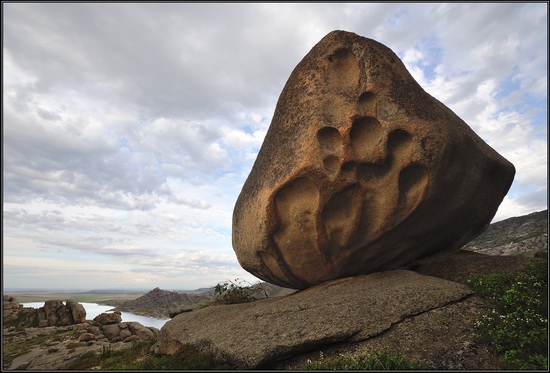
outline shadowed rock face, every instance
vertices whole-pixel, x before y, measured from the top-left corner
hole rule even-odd
[[[236,203],[233,216],[233,246],[242,267],[263,280],[282,286],[301,289],[330,280],[423,263],[455,251],[485,230],[511,185],[515,172],[514,166],[484,142],[453,112],[423,90],[414,80],[398,57],[388,48],[377,42],[345,31],[333,31],[323,38],[294,69],[279,98],[272,122],[254,165]]]

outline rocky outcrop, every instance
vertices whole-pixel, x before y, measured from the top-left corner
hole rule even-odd
[[[236,203],[233,216],[233,246],[242,267],[261,279],[280,286],[302,289],[330,280],[419,264],[456,251],[487,228],[512,182],[515,172],[514,166],[490,147],[449,109],[425,92],[414,80],[398,57],[388,48],[377,42],[345,31],[334,31],[322,39],[294,69],[280,96],[270,127],[255,162]]]
[[[403,270],[395,270],[331,281],[287,296],[259,300],[254,302],[242,304],[213,306],[176,316],[161,329],[157,342],[152,349],[155,353],[166,354],[175,353],[181,344],[191,343],[224,359],[240,369],[260,368],[278,359],[336,343],[363,341],[382,334],[407,319],[436,309],[467,300],[471,293],[468,286]]]
[[[35,327],[64,326],[82,323],[86,321],[86,312],[83,306],[76,302],[68,300],[65,305],[61,300],[50,300],[45,302],[43,307],[38,309],[30,308],[24,308],[17,299],[11,296],[3,296],[3,306],[4,312],[3,319],[5,325],[18,328]]]
[[[3,331],[3,345],[10,344],[31,345],[35,347],[30,351],[14,358],[3,368],[12,370],[17,369],[37,370],[64,369],[83,355],[90,352],[102,353],[106,349],[114,351],[131,347],[134,341],[156,340],[159,330],[152,327],[147,327],[137,322],[120,322],[120,313],[105,313],[98,316],[92,321],[85,321],[81,323],[62,326],[32,327],[23,328],[14,326],[5,327]],[[46,310],[50,313],[61,308],[58,302],[47,302]],[[33,343],[38,339],[48,342]],[[20,308],[20,312],[24,312],[25,308]]]
[[[65,305],[61,300],[49,300],[45,302],[44,306],[37,310],[38,324],[39,327],[54,326],[64,326],[86,322],[86,312],[83,306],[76,302],[68,300]]]
[[[11,324],[16,323],[21,315],[21,312],[23,308],[22,304],[14,297],[9,295],[3,295],[3,317],[4,323]]]
[[[5,313],[8,310],[17,310],[21,308],[22,306],[19,301],[15,297],[8,295],[3,295],[3,309]],[[4,312],[4,316],[6,315]]]
[[[93,330],[88,330],[92,335],[103,334],[110,342],[119,342],[117,341],[130,342],[136,340],[155,340],[158,333],[158,329],[151,327],[146,327],[137,322],[120,322],[120,313],[118,313],[118,317],[106,317],[102,316],[110,314],[102,314],[94,318]],[[117,315],[117,311],[111,315]],[[101,331],[101,333],[96,333],[97,331]],[[95,329],[96,326],[100,329]]]
[[[28,328],[20,330],[13,328],[4,329],[4,344],[16,343],[35,346],[32,350],[14,358],[3,368],[11,370],[56,370],[65,369],[85,354],[90,352],[101,353],[107,350],[115,351],[123,349],[131,348],[134,341],[155,339],[159,329],[144,326],[136,322],[102,325],[96,322],[87,322],[80,324],[64,326],[37,328]],[[49,340],[49,342],[33,343],[39,336],[41,340]]]

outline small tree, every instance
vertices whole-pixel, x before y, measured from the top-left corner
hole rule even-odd
[[[236,279],[233,281],[229,280],[219,283],[215,286],[213,288],[214,295],[216,302],[220,303],[229,304],[244,303],[249,302],[254,300],[252,293],[256,290],[251,288],[251,284],[244,280],[240,279]]]

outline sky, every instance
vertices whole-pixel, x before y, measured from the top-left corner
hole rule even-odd
[[[3,183],[3,289],[142,289],[187,290],[213,286],[222,281],[240,279],[253,283],[259,280],[240,267],[231,244],[232,210],[268,129],[279,94],[293,69],[317,42],[334,29],[350,31],[383,43],[396,53],[422,87],[461,117],[476,133],[517,167],[515,179],[492,222],[547,209],[547,141],[548,3],[284,3],[2,3],[3,65],[2,171]]]

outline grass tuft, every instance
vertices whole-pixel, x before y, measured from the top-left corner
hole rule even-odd
[[[404,357],[397,353],[384,349],[367,355],[353,356],[340,355],[334,358],[325,358],[323,352],[320,352],[320,359],[313,361],[308,359],[306,362],[299,370],[411,370],[418,369],[418,364],[415,362],[408,362]]]

